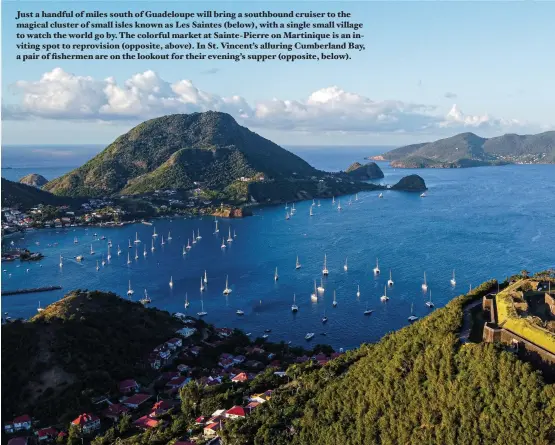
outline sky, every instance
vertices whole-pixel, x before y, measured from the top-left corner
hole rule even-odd
[[[553,55],[555,2],[408,1],[294,2],[156,2],[126,1],[112,2],[2,1],[2,144],[106,144],[144,120],[166,114],[213,110],[228,112],[241,124],[282,145],[400,145],[433,140],[468,131],[487,137],[510,133],[535,133],[555,128],[555,59]],[[348,11],[363,25],[365,52],[354,54],[351,61],[294,62],[124,61],[37,61],[23,63],[15,60],[15,17],[18,10],[56,10],[68,8],[105,11],[150,9],[157,10],[202,11],[210,9],[238,12],[266,10],[279,11]]]

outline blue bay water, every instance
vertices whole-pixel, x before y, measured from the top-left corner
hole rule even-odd
[[[125,296],[129,279],[135,291],[133,298],[138,301],[146,288],[154,306],[173,312],[183,312],[186,291],[190,302],[188,314],[195,315],[201,308],[200,278],[207,269],[208,285],[203,297],[206,320],[218,326],[238,327],[258,337],[271,328],[270,340],[305,344],[304,336],[308,331],[317,333],[312,343],[328,343],[335,347],[352,348],[363,342],[376,341],[386,333],[405,326],[413,303],[415,315],[422,317],[429,313],[421,287],[424,270],[437,308],[489,278],[504,278],[523,269],[536,271],[555,266],[555,166],[511,166],[445,170],[395,170],[380,162],[386,177],[379,182],[392,184],[405,175],[416,172],[424,178],[429,188],[428,197],[388,190],[380,200],[375,192],[359,193],[359,200],[348,204],[349,197],[341,197],[342,213],[326,199],[309,217],[310,202],[295,203],[297,214],[286,222],[284,206],[256,208],[252,217],[236,220],[220,220],[220,234],[214,235],[214,218],[152,220],[159,235],[154,253],[150,251],[152,227],[141,224],[119,228],[78,228],[65,231],[48,230],[28,232],[22,240],[19,235],[5,240],[45,253],[46,258],[39,263],[2,263],[2,290],[53,285],[63,286],[61,291],[2,297],[2,310],[13,317],[28,317],[35,314],[39,301],[43,307],[76,288],[112,291]],[[328,170],[343,170],[352,162],[377,152],[370,147],[366,149],[348,148],[291,148],[316,167]],[[325,293],[315,302],[310,300],[314,279],[320,282],[324,253],[328,259],[329,278],[324,279]],[[92,240],[94,232],[113,241],[112,260],[97,272],[96,263],[107,250],[107,240]],[[198,228],[203,238],[183,257],[181,248]],[[389,303],[379,303],[391,268],[395,285],[388,291]],[[139,259],[134,261],[135,247],[127,249],[128,239],[135,239],[135,231],[143,242],[139,246]],[[227,237],[228,227],[238,235],[227,249],[221,249],[222,236]],[[227,276],[233,292],[227,297],[222,294]],[[378,256],[382,273],[376,278],[372,271]],[[453,289],[449,282],[452,270],[456,268],[457,286]],[[299,307],[297,315],[290,312],[294,293]],[[161,247],[161,236],[167,237],[170,230],[173,239]],[[333,289],[337,292],[338,307],[332,308]],[[86,256],[81,265],[72,258],[79,254]],[[362,315],[367,306],[375,311],[370,317]],[[59,255],[65,256],[64,268],[58,267]],[[294,269],[297,254],[302,265],[301,270]],[[320,323],[324,311],[329,318],[327,325]],[[279,280],[274,282],[274,269],[278,267]],[[122,256],[116,256],[117,244],[122,247]],[[237,308],[245,312],[243,318],[235,314]],[[342,269],[346,258],[349,266],[347,273]],[[146,259],[142,253],[145,242],[148,248]],[[128,250],[133,264],[126,265]],[[173,290],[168,285],[171,275],[174,282]],[[356,298],[357,284],[361,292],[360,298]],[[89,255],[91,242],[96,253]],[[76,235],[80,243],[72,243]]]

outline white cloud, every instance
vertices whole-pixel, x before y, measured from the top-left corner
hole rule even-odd
[[[456,105],[444,116],[435,106],[391,100],[375,101],[367,97],[332,86],[315,91],[303,100],[269,99],[250,104],[240,96],[224,97],[200,90],[188,79],[170,83],[151,70],[136,74],[122,83],[111,77],[101,80],[69,73],[60,68],[56,68],[35,81],[18,81],[12,87],[13,91],[22,97],[18,104],[3,106],[4,119],[27,119],[34,118],[104,122],[135,122],[167,114],[213,110],[230,113],[241,123],[249,127],[315,133],[435,133],[443,129],[454,131],[470,127],[498,130],[521,125],[518,121],[493,118],[488,115],[466,115]]]

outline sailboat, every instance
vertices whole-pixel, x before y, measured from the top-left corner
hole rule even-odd
[[[63,266],[63,258],[60,254],[60,258],[59,267],[62,268]]]
[[[373,311],[374,310],[368,309],[368,300],[366,303],[366,308],[364,312],[365,317],[367,315],[371,315]]]
[[[318,202],[317,207],[321,207],[321,204],[319,199]]]
[[[107,260],[110,260],[111,258],[111,254],[110,250],[111,248],[111,244],[108,244],[108,247]]]
[[[322,323],[326,323],[328,321],[328,317],[326,316],[325,309],[324,310],[324,314],[322,318]]]
[[[340,211],[341,211],[342,207],[341,208],[340,198],[338,201],[338,205],[337,210]]]
[[[132,246],[130,239],[128,239],[128,247],[129,249],[133,247]]]
[[[348,205],[352,205],[352,201],[351,198],[349,198]]]
[[[313,210],[312,205],[309,210],[309,216],[314,216],[313,212],[312,208]]]
[[[106,262],[103,255],[102,256],[102,261],[101,262],[102,266],[105,266]]]
[[[207,274],[206,269],[204,273],[204,277],[203,279],[204,283],[207,283],[208,282],[207,278]]]
[[[197,235],[196,239],[198,240],[202,239],[202,236],[200,234],[200,229],[197,229]]]
[[[149,298],[146,288],[144,291],[144,297],[139,301],[144,305],[151,303],[151,301],[150,296]]]
[[[219,233],[218,222],[219,221],[215,220],[215,232],[213,233]]]
[[[93,245],[91,243],[90,254],[93,255],[95,253],[93,249]]]
[[[312,206],[315,206],[315,201],[313,198]]]
[[[77,244],[78,242],[78,241],[77,237],[74,237],[74,244]]]
[[[323,293],[325,289],[323,285],[323,280],[321,277],[321,282],[317,289],[319,293]]]
[[[171,275],[170,278],[169,284],[170,288],[173,288],[173,278]]]
[[[429,300],[425,303],[427,307],[431,309],[432,308],[434,307],[434,303],[432,301],[432,293],[430,289],[429,296]]]
[[[224,249],[226,248],[226,246],[224,238],[222,238],[222,243],[221,248]]]
[[[134,243],[137,244],[141,242],[138,237],[138,232],[136,232],[136,237]]]
[[[228,286],[228,276],[226,276],[226,283],[225,288],[223,292],[224,295],[227,295],[231,293],[232,291]]]
[[[453,270],[452,277],[450,281],[450,282],[452,286],[456,286],[455,270]]]
[[[231,235],[231,229],[229,226],[229,232],[227,242],[230,243],[234,240],[233,239]]]
[[[411,303],[411,314],[408,318],[409,322],[413,322],[417,320],[418,318],[417,316],[413,315],[413,303]]]
[[[344,271],[348,271],[348,268],[347,259],[346,257],[345,263],[343,267]]]
[[[355,196],[355,201],[356,201],[360,200],[358,198],[358,193],[356,193]]]
[[[237,236],[234,228],[233,235],[233,237],[236,238]]]
[[[337,305],[336,295],[336,291],[334,289],[333,300],[333,304],[332,302],[333,307],[336,307]]]
[[[240,316],[244,315],[244,311],[243,311],[239,309],[237,311],[236,309],[236,314]]]
[[[183,246],[182,253],[183,256],[187,255],[186,254],[186,246]]]
[[[171,231],[168,232],[168,238],[167,236],[168,241],[172,240]]]
[[[291,307],[291,311],[293,312],[297,312],[298,310],[298,306],[296,304],[296,296],[294,293],[293,303]]]
[[[314,337],[315,334],[312,332],[310,332],[305,335],[305,340],[309,341],[310,340]]]
[[[361,286],[357,285],[357,292],[356,294],[357,298],[360,297],[360,287]]]
[[[135,258],[136,261],[139,257],[138,252],[138,250],[136,247],[135,255],[134,259]]]
[[[118,243],[117,250],[117,255],[119,256],[121,253],[122,252]]]
[[[152,252],[155,251],[154,240],[154,238],[151,243],[151,250]]]
[[[134,294],[134,292],[131,286],[131,282],[129,279],[127,294],[127,296],[130,296]]]
[[[380,300],[383,302],[385,302],[389,300],[389,297],[387,295],[387,286],[384,286],[384,295],[381,296]]]
[[[108,243],[108,247],[112,247],[112,242],[109,238]]]
[[[188,298],[188,294],[186,293],[185,303],[184,306],[186,310],[188,308],[190,303],[189,304]]]
[[[380,273],[378,258],[376,260],[376,266],[373,270],[373,271],[375,275],[379,275]]]
[[[157,235],[156,230],[154,226],[153,229],[153,233],[152,237],[155,238],[159,235],[158,234]]]
[[[143,256],[145,257],[147,256],[147,252],[146,245],[144,245]]]
[[[388,286],[392,287],[394,285],[394,281],[392,279],[392,272],[390,268],[390,275],[389,279],[387,283]]]
[[[100,268],[98,260],[96,262],[96,269],[98,272]]]
[[[419,196],[422,198],[426,197],[427,196],[425,192],[424,192]]]
[[[288,220],[290,219],[290,214],[291,213],[287,212],[286,213],[285,219]]]
[[[276,266],[274,277],[274,281],[278,281],[279,278],[278,273],[277,267]]]
[[[426,292],[428,288],[427,283],[426,276],[426,272],[424,272],[424,280],[422,286],[421,286],[423,291]]]
[[[201,276],[200,285],[200,290],[202,293],[205,289],[205,288],[202,277]]]
[[[324,261],[324,265],[322,270],[322,274],[325,276],[326,276],[330,273],[329,272],[327,268],[327,256],[325,253]]]
[[[291,214],[294,214],[296,212],[295,205],[296,204],[292,203],[291,212]]]
[[[163,235],[162,234],[161,243],[162,246],[166,244],[165,243]]]
[[[189,250],[193,247],[190,245],[190,241],[189,238],[187,244],[186,249]]]
[[[43,311],[44,310],[41,306],[41,304],[39,300],[38,309],[37,307],[37,312],[39,312],[39,313]]]
[[[285,206],[286,211],[288,209],[289,209],[288,203],[286,201]]]
[[[301,268],[301,265],[299,261],[299,257],[297,255],[296,261],[296,265],[295,267],[297,270]]]
[[[128,251],[128,256],[127,263],[128,265],[131,264],[130,255]]]
[[[197,313],[197,316],[202,317],[207,315],[207,312],[204,311],[203,303],[203,299],[201,297],[201,311]]]
[[[335,205],[335,198],[333,195],[332,200],[332,205]]]
[[[317,300],[318,297],[316,284],[316,280],[314,280],[314,290],[312,294],[311,295],[311,299],[313,300]]]
[[[383,193],[381,193],[377,196],[380,198],[383,198]]]

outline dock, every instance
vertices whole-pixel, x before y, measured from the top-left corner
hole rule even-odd
[[[22,289],[3,291],[1,292],[1,296],[5,296],[23,294],[33,293],[44,292],[63,289],[62,288],[61,286],[45,286],[47,287],[32,288]]]

